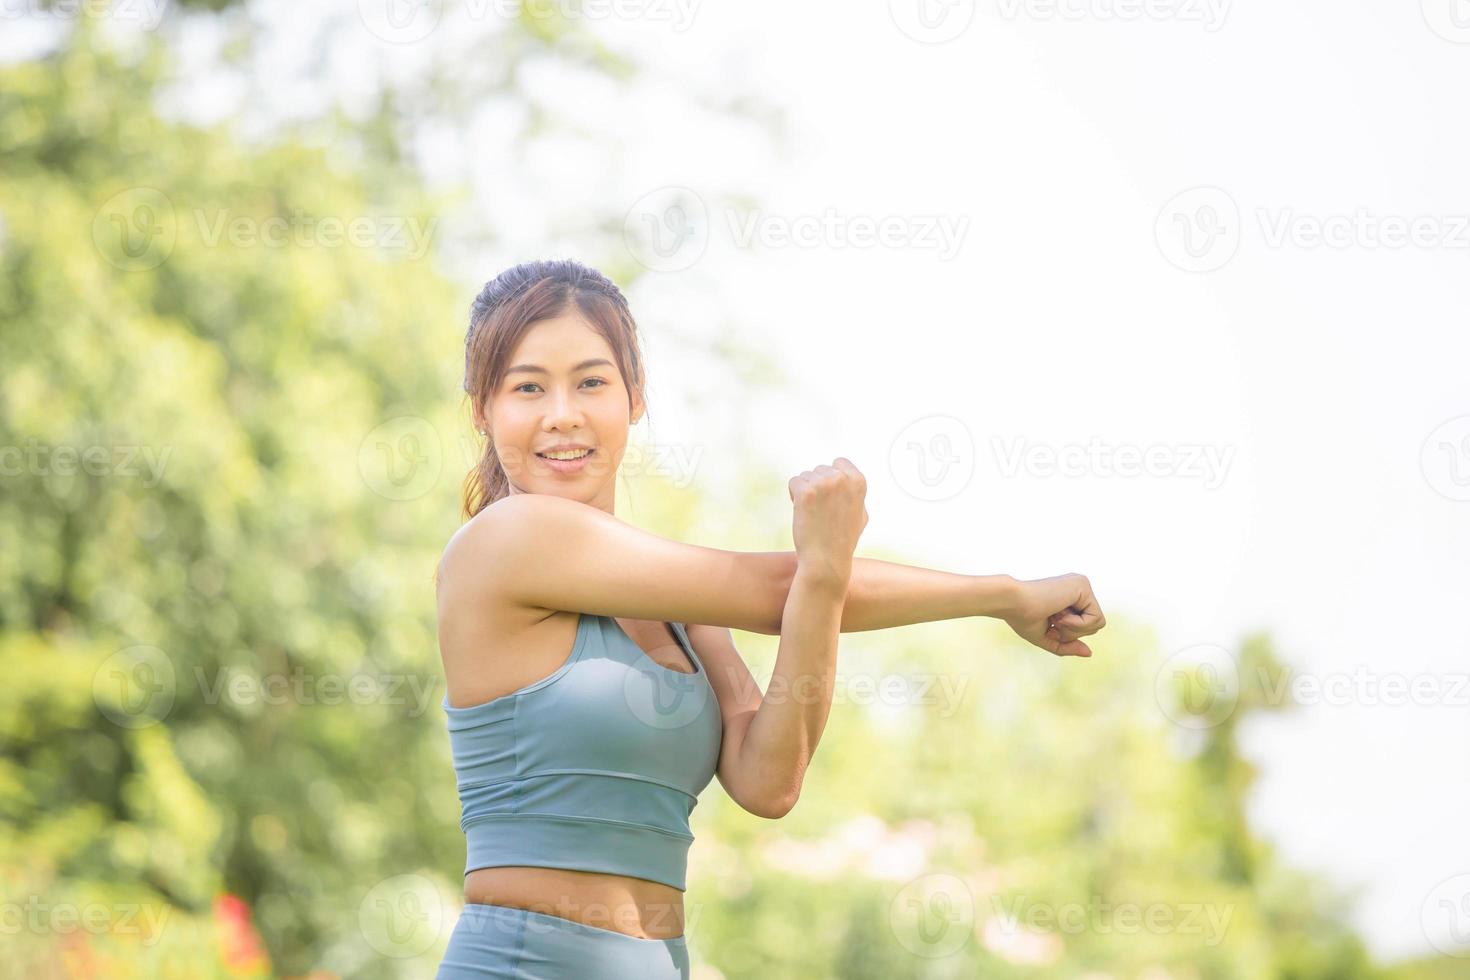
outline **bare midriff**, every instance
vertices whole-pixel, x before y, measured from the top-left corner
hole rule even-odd
[[[667,884],[630,876],[552,868],[513,866],[475,869],[465,876],[465,903],[507,906],[555,916],[642,939],[671,939],[684,935],[683,892]]]

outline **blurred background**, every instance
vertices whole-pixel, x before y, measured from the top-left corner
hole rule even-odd
[[[696,978],[1435,978],[1470,972],[1470,647],[1456,628],[1470,574],[1470,201],[1464,192],[1470,11],[1461,0],[1373,7],[1231,0],[895,0],[855,5],[679,0],[366,0],[325,4],[215,0],[0,0],[0,977],[431,977],[460,909],[464,848],[442,709],[431,572],[459,517],[458,486],[477,451],[460,389],[469,302],[486,279],[529,258],[575,257],[606,272],[629,295],[649,360],[651,407],[619,476],[618,516],[658,534],[723,549],[789,549],[789,476],[844,454],[868,476],[870,521],[858,554],[962,573],[1088,574],[1109,618],[1091,660],[1054,660],[983,618],[842,635],[836,703],[799,806],[779,822],[746,814],[713,782],[695,810],[686,911]],[[776,638],[736,633],[758,680],[770,678]]]

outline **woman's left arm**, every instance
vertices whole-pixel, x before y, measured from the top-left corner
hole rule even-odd
[[[888,628],[918,623],[975,616],[1003,617],[1016,602],[1018,582],[1008,574],[972,575],[948,572],[854,556],[842,617],[841,632],[856,632]]]
[[[717,773],[727,792],[748,811],[774,820],[787,814],[799,797],[804,775],[818,745],[830,713],[836,678],[837,642],[844,583],[799,570],[788,596],[775,665],[767,691],[762,695],[733,648],[709,659],[711,678],[727,720]]]
[[[1059,656],[1090,656],[1091,651],[1079,638],[1099,631],[1106,622],[1087,577],[1074,573],[1035,580],[1019,580],[1007,574],[973,575],[947,572],[855,556],[841,615],[840,632],[867,631],[933,621],[981,616],[1001,619],[1026,641]],[[769,554],[777,580],[776,595],[786,595],[797,568],[795,551]]]

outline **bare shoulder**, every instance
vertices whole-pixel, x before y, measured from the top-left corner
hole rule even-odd
[[[535,495],[512,495],[489,505],[452,534],[441,557],[437,585],[438,639],[450,704],[456,707],[481,703],[514,691],[552,673],[566,658],[577,629],[577,614],[530,607],[509,600],[497,585],[503,575],[513,573],[505,564],[514,560],[514,550],[501,546],[514,521],[523,520],[539,508],[539,503],[521,503]]]
[[[524,559],[527,550],[580,521],[587,521],[588,505],[554,495],[517,493],[494,501],[464,523],[447,542],[438,566],[438,580],[454,587],[483,587],[507,572],[507,568]]]
[[[515,529],[535,520],[538,505],[536,501],[525,502],[537,495],[515,494],[491,503],[460,526],[447,542],[439,561],[436,579],[441,598],[447,589],[450,593],[481,592],[503,571],[502,559],[514,556],[512,536]]]

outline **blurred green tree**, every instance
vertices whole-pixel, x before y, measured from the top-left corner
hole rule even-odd
[[[0,442],[9,454],[0,511],[0,627],[6,672],[3,864],[26,869],[27,890],[47,896],[72,887],[123,889],[154,905],[204,917],[222,889],[244,896],[256,913],[278,968],[291,974],[319,965],[350,976],[386,975],[358,917],[374,884],[420,868],[447,889],[460,858],[454,789],[439,721],[429,571],[456,518],[455,475],[463,469],[453,402],[463,294],[431,266],[434,208],[411,184],[380,184],[332,169],[321,150],[290,143],[258,147],[160,119],[148,106],[167,64],[162,48],[129,65],[91,39],[83,21],[74,39],[45,60],[6,67],[0,77],[0,210],[5,220],[0,308]]]

